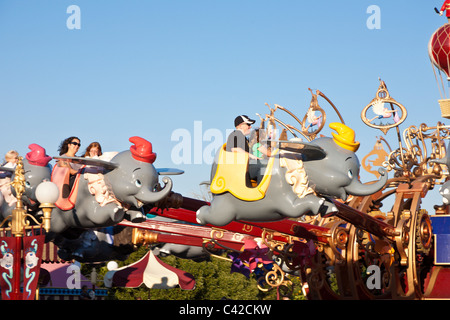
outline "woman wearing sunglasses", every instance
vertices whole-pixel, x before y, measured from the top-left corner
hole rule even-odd
[[[60,145],[58,150],[60,156],[75,157],[81,146],[81,142],[78,137],[72,136],[62,141]],[[63,190],[63,198],[69,195],[64,193],[70,193],[73,184],[79,169],[81,166],[77,164],[71,163],[67,161],[59,160],[57,165],[61,167],[65,167],[69,168],[69,183],[68,190]]]

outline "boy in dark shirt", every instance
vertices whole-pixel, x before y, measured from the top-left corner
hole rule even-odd
[[[250,134],[251,130],[251,125],[255,123],[255,120],[251,119],[245,115],[241,115],[235,118],[235,126],[236,130],[231,133],[228,137],[226,147],[226,151],[231,152],[236,152],[247,153],[250,160],[248,166],[248,170],[246,178],[248,187],[252,187],[250,180],[258,181],[260,176],[261,168],[261,163],[257,160],[261,159],[252,154],[249,147],[249,142],[246,136]]]
[[[255,123],[255,120],[251,119],[245,115],[241,115],[236,117],[234,122],[236,130],[232,132],[229,136],[227,140],[226,151],[231,152],[245,152],[249,154],[249,159],[258,159],[257,157],[250,153],[250,150],[248,140],[246,137],[250,134],[251,130],[251,125]]]

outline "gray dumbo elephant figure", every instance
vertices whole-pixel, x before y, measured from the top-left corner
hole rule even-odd
[[[387,181],[387,171],[383,168],[378,169],[381,175],[380,180],[372,184],[363,184],[358,180],[360,164],[355,153],[360,144],[354,140],[355,136],[354,131],[342,123],[331,123],[329,127],[338,132],[332,132],[333,138],[326,137],[318,138],[310,143],[294,141],[278,141],[279,151],[276,155],[272,155],[269,160],[257,169],[256,187],[245,186],[242,178],[248,163],[241,159],[237,162],[227,162],[231,158],[242,157],[222,149],[217,153],[211,176],[212,180],[210,188],[213,194],[213,199],[210,206],[203,206],[196,213],[197,223],[223,226],[234,220],[251,221],[274,221],[286,218],[297,218],[307,214],[311,215],[332,213],[338,210],[329,198],[347,199],[348,195],[363,196],[372,194],[382,189]],[[247,175],[252,171],[250,163],[248,166]]]
[[[58,160],[80,165],[79,171],[69,194],[65,191],[69,182],[68,169],[62,166],[55,165],[52,174],[52,179],[60,188],[61,194],[52,213],[51,226],[51,232],[60,233],[70,228],[86,229],[113,226],[122,220],[128,209],[139,210],[143,205],[160,201],[170,194],[172,187],[172,180],[167,177],[163,177],[164,186],[161,190],[158,180],[159,174],[153,165],[157,155],[152,151],[152,143],[140,137],[132,137],[128,140],[133,144],[130,149],[117,154],[109,161],[98,159],[75,157],[53,157]]]
[[[52,241],[59,247],[58,256],[62,259],[66,261],[74,260],[85,263],[99,263],[114,260],[118,260],[122,261],[128,258],[129,255],[137,249],[132,243],[132,228],[117,225],[104,228],[94,229],[86,229],[77,239],[72,239],[66,238],[60,234],[56,235]]]
[[[210,253],[207,252],[201,247],[169,243],[165,243],[163,244],[156,245],[151,249],[155,255],[164,257],[166,256],[173,255],[179,258],[184,259],[188,259],[197,262],[206,261],[210,260]]]
[[[36,189],[39,184],[45,180],[50,181],[51,175],[51,167],[49,164],[52,158],[46,154],[45,149],[39,145],[34,143],[27,146],[31,151],[27,153],[23,160],[23,165],[25,177],[25,191],[22,196],[22,200],[29,213],[35,214],[40,211],[38,201],[35,194]],[[15,189],[8,183],[14,179],[15,169],[10,167],[0,167],[0,208],[2,217],[5,218],[10,215],[15,207],[17,200],[15,196]]]

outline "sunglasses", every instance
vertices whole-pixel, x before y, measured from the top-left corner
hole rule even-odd
[[[81,144],[76,142],[70,142],[70,144],[81,147]]]

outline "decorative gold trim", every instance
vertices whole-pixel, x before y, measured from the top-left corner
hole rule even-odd
[[[133,228],[132,233],[132,239],[131,241],[133,245],[148,245],[158,243],[158,233],[152,232],[150,231],[137,228]]]
[[[389,92],[386,86],[385,82],[379,79],[380,85],[377,91],[374,99],[367,105],[363,109],[361,113],[361,118],[364,123],[370,127],[375,128],[381,130],[385,134],[392,128],[397,127],[404,122],[407,116],[407,111],[405,107],[390,96]],[[398,107],[401,112],[401,116],[391,124],[381,124],[376,125],[371,122],[378,119],[383,119],[387,118],[394,119],[394,114],[399,111],[393,107],[394,105]],[[372,107],[372,111],[378,115],[370,119],[367,117],[367,113]],[[390,109],[384,107],[384,104],[390,104]],[[382,107],[384,111],[381,110]]]

